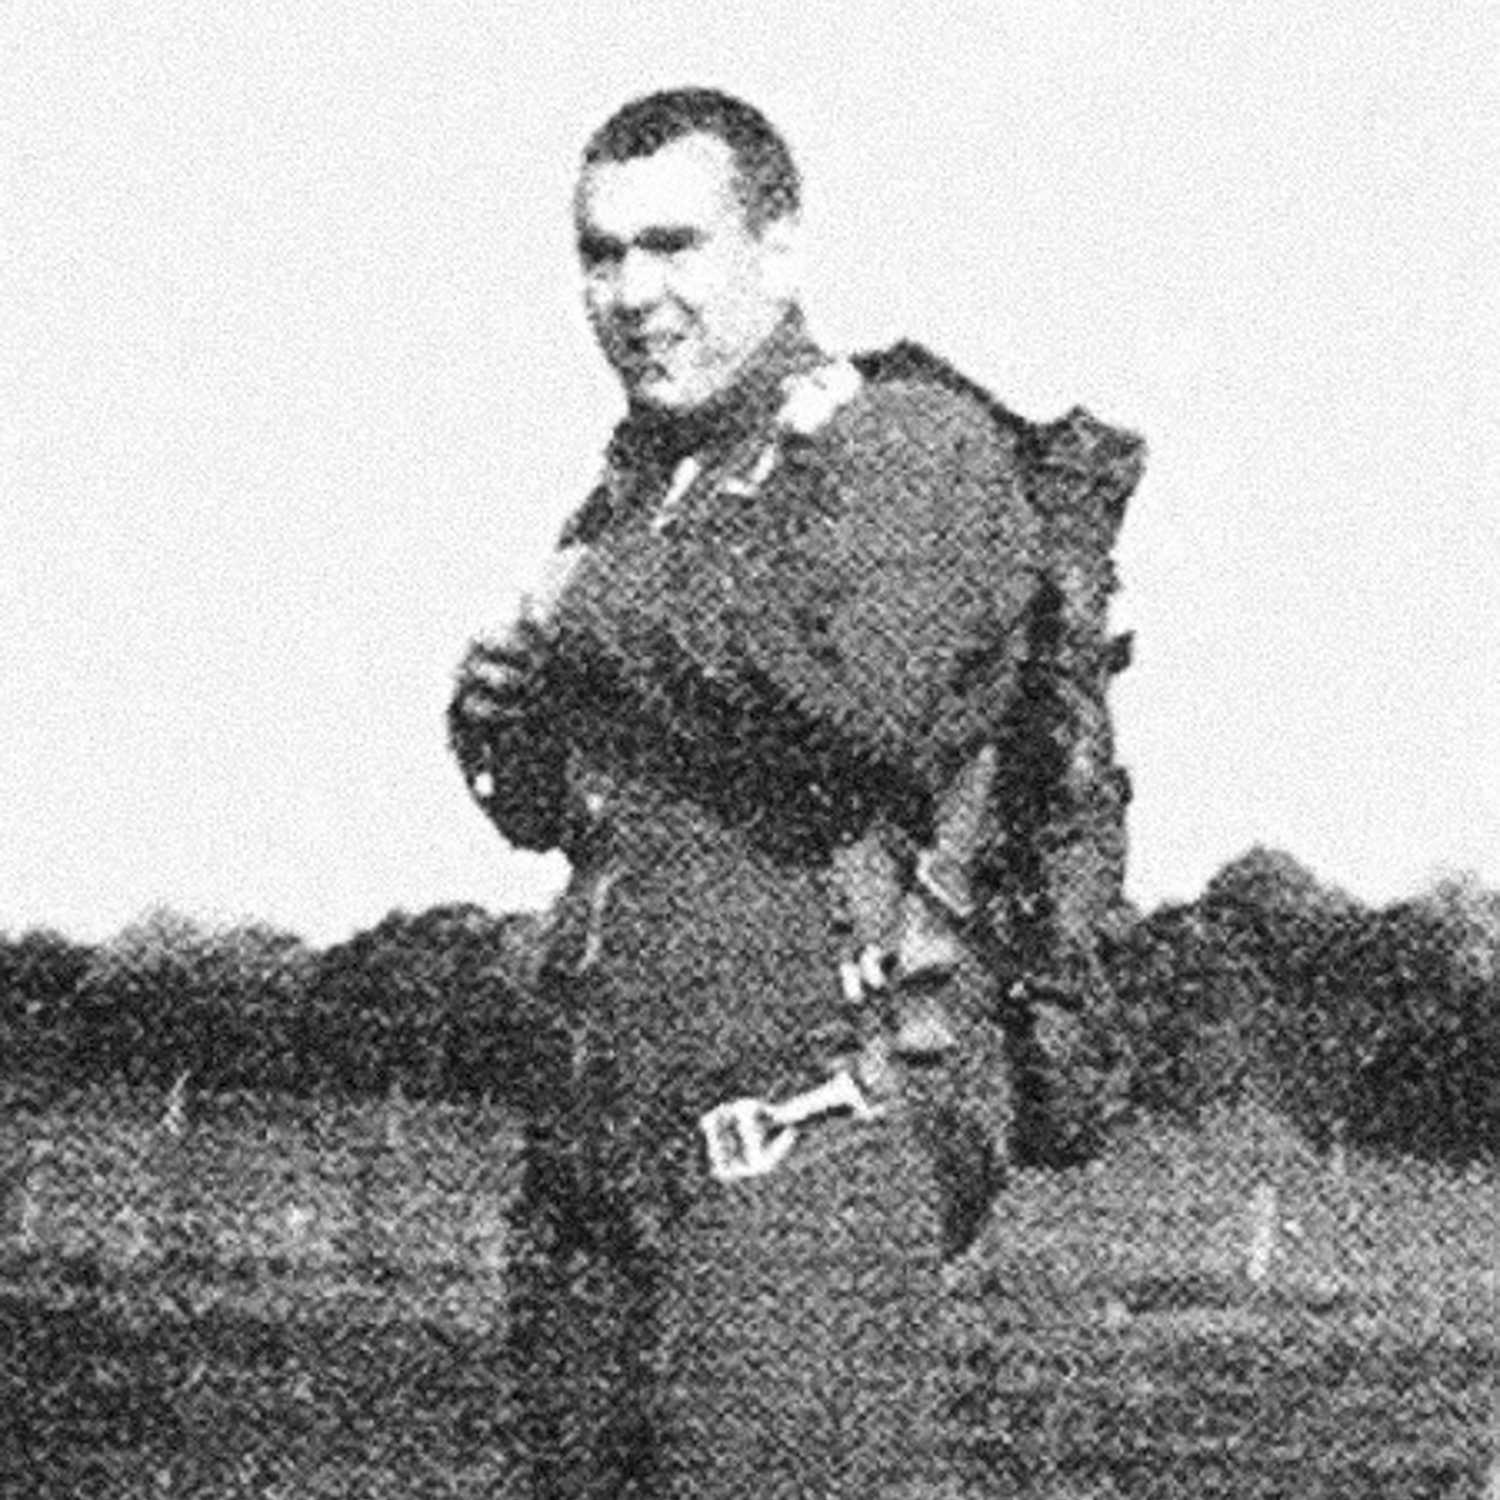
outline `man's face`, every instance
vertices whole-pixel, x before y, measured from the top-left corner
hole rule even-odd
[[[588,314],[600,345],[633,401],[671,411],[691,411],[724,390],[777,324],[792,296],[791,221],[783,218],[752,232],[734,188],[733,157],[727,144],[710,134],[694,133],[670,142],[648,157],[586,167],[578,188],[575,211]]]

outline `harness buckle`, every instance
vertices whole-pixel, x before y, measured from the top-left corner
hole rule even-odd
[[[796,1143],[797,1127],[835,1113],[850,1113],[860,1119],[873,1119],[878,1113],[851,1072],[845,1068],[821,1085],[776,1104],[753,1098],[740,1098],[716,1106],[699,1117],[707,1146],[711,1175],[719,1182],[730,1182],[766,1176],[784,1161]]]

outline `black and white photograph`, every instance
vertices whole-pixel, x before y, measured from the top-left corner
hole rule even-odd
[[[1482,4],[1192,6],[1181,0],[689,5],[17,0],[0,35],[0,1496],[43,1500],[1500,1500],[1500,16]]]

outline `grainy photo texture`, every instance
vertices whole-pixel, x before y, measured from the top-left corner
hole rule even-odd
[[[266,922],[204,923],[159,907],[95,946],[40,928],[0,942],[0,1492],[13,1497],[512,1497],[516,1500],[1122,1500],[1126,1497],[1493,1497],[1498,896],[1463,877],[1377,911],[1259,844],[1221,869],[1198,899],[1141,913],[1125,895],[1131,779],[1117,752],[1115,689],[1134,642],[1110,617],[1146,441],[1079,404],[1043,420],[1021,415],[916,330],[889,345],[839,352],[813,332],[799,162],[760,108],[714,88],[674,88],[624,102],[583,144],[570,209],[588,324],[624,398],[595,486],[579,499],[511,619],[467,644],[447,700],[447,745],[473,804],[508,846],[559,860],[565,880],[547,912],[496,917],[471,902],[404,911],[322,949]]]

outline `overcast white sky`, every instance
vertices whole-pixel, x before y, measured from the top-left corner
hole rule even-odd
[[[759,102],[793,140],[807,176],[815,328],[836,348],[919,337],[1036,419],[1079,403],[1148,437],[1152,463],[1127,519],[1119,622],[1138,630],[1137,663],[1117,687],[1121,753],[1135,775],[1130,891],[1141,904],[1194,895],[1217,867],[1255,841],[1274,843],[1369,902],[1409,894],[1446,867],[1500,883],[1499,45],[1489,4],[1265,0],[1255,7],[1037,0],[1008,4],[395,3],[12,0],[0,22],[4,241],[0,297],[0,929],[45,922],[98,939],[157,901],[200,914],[261,916],[324,943],[399,907],[470,898],[497,909],[543,901],[557,869],[507,852],[468,803],[442,743],[450,671],[470,633],[506,620],[517,589],[592,476],[616,403],[577,310],[567,207],[578,144],[616,102],[669,82],[715,82]]]

